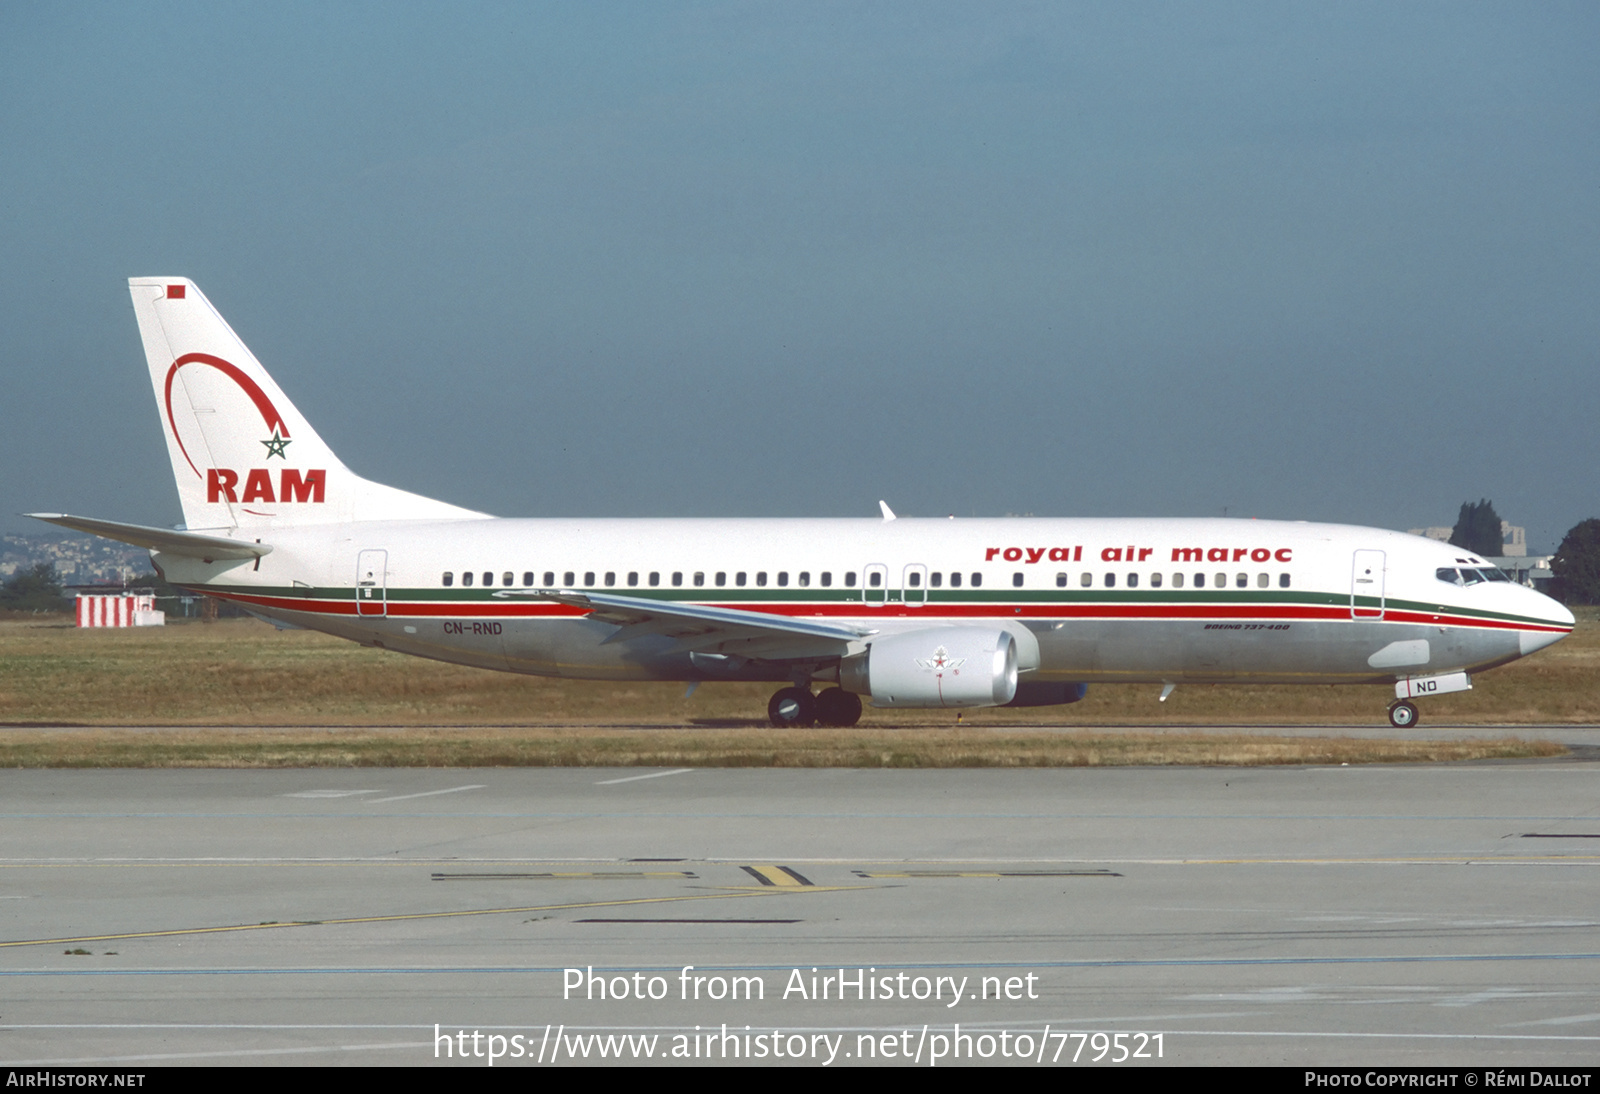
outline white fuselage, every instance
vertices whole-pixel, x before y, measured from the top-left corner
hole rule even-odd
[[[1175,519],[623,520],[466,520],[315,525],[274,530],[272,553],[254,563],[156,555],[169,580],[237,601],[262,615],[402,652],[501,670],[600,679],[791,679],[800,665],[817,678],[836,678],[838,660],[861,646],[822,638],[755,636],[703,643],[594,620],[583,609],[539,597],[540,590],[591,590],[671,605],[713,605],[783,618],[851,623],[870,636],[972,624],[1024,631],[1037,643],[1037,664],[1023,664],[1025,679],[1036,681],[1209,681],[1367,683],[1488,668],[1549,645],[1572,629],[1572,613],[1545,596],[1506,581],[1479,579],[1491,567],[1458,548],[1386,530],[1297,522]]]

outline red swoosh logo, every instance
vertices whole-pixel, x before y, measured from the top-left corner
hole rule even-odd
[[[169,425],[183,455],[197,476],[204,478],[187,451],[173,418],[172,405],[173,384],[179,369],[186,364],[197,363],[208,365],[217,369],[234,381],[253,401],[269,428],[278,430],[281,437],[289,437],[289,431],[281,416],[264,391],[246,374],[234,364],[215,356],[202,353],[191,353],[178,358],[170,367],[165,380],[165,410]]]

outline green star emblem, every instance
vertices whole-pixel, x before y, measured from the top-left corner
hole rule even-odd
[[[272,438],[261,442],[267,447],[266,459],[275,456],[286,459],[286,446],[292,441],[281,436],[279,429],[275,426]]]

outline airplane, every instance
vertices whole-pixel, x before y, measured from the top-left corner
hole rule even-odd
[[[1397,532],[1343,525],[1240,519],[900,519],[885,502],[871,519],[502,519],[370,481],[347,469],[190,279],[146,276],[128,282],[186,523],[175,530],[59,514],[29,516],[151,550],[154,567],[170,584],[239,604],[258,616],[392,651],[501,671],[598,680],[782,682],[767,706],[772,726],[855,726],[864,706],[963,709],[1072,704],[1095,682],[1160,683],[1164,701],[1180,683],[1392,684],[1389,722],[1400,729],[1418,722],[1417,698],[1471,689],[1471,676],[1549,646],[1573,630],[1573,613],[1461,548]]]

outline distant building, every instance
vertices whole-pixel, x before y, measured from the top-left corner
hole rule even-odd
[[[1527,554],[1526,529],[1520,526],[1514,526],[1502,519],[1501,526],[1502,548],[1500,557],[1525,558]],[[1408,533],[1443,542],[1448,542],[1454,529],[1451,527],[1411,528]]]
[[[1502,555],[1508,557],[1527,557],[1526,531],[1525,527],[1513,526],[1502,520],[1501,527],[1503,544]]]
[[[105,627],[160,626],[165,623],[165,613],[154,608],[154,595],[148,589],[136,593],[113,595],[78,595],[75,599],[77,627]]]

